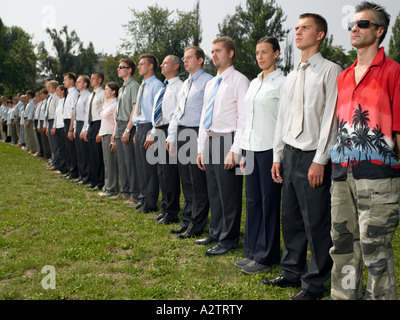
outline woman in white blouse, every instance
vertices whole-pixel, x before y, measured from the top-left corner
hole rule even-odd
[[[101,196],[111,196],[117,194],[119,191],[117,157],[115,143],[111,141],[111,137],[114,132],[115,124],[115,112],[118,102],[117,96],[118,97],[119,88],[118,84],[114,82],[110,82],[105,87],[104,93],[106,100],[105,100],[100,114],[101,120],[101,126],[98,134],[96,138],[96,143],[102,143],[103,156],[105,173],[105,182],[103,192],[98,193]]]
[[[256,56],[258,64],[262,71],[251,83],[245,98],[246,108],[246,124],[242,139],[241,147],[245,156],[241,163],[242,170],[246,175],[246,220],[244,246],[244,259],[238,261],[234,264],[247,274],[252,274],[269,271],[272,265],[280,263],[280,218],[281,186],[273,182],[271,175],[271,170],[273,162],[273,146],[274,134],[279,106],[281,90],[285,81],[285,77],[280,69],[275,66],[280,53],[279,41],[273,37],[265,37],[260,39],[256,47]]]

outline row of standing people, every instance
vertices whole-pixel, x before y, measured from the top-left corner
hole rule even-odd
[[[395,150],[400,128],[398,119],[400,65],[385,57],[383,48],[378,48],[388,29],[390,17],[383,8],[365,1],[357,7],[355,16],[349,27],[351,42],[358,52],[358,60],[343,73],[339,66],[323,58],[318,47],[327,34],[327,21],[318,14],[302,14],[296,27],[296,46],[301,52],[301,64],[285,78],[276,65],[280,50],[278,40],[270,36],[259,40],[256,49],[256,57],[262,72],[251,82],[233,67],[235,48],[233,41],[226,37],[217,38],[212,44],[212,60],[219,73],[214,78],[203,71],[204,53],[198,46],[185,49],[184,66],[191,76],[183,83],[178,76],[181,67],[180,58],[173,56],[166,57],[160,67],[166,79],[162,84],[155,76],[157,61],[153,55],[141,55],[137,68],[144,81],[140,85],[132,78],[137,67],[131,59],[121,59],[117,73],[125,82],[119,90],[112,83],[105,86],[110,93],[103,108],[113,99],[113,130],[107,131],[108,139],[102,138],[104,148],[110,151],[115,164],[106,167],[116,176],[118,169],[121,186],[117,198],[125,199],[132,208],[141,213],[156,212],[160,188],[162,210],[157,219],[158,224],[178,223],[180,182],[185,200],[180,228],[169,230],[182,238],[199,237],[203,232],[210,211],[209,236],[195,241],[201,245],[215,244],[205,252],[209,256],[222,255],[238,246],[240,231],[243,179],[238,166],[246,177],[246,220],[243,258],[234,264],[245,273],[265,272],[281,261],[282,275],[262,280],[267,285],[302,288],[292,299],[308,300],[321,298],[325,283],[331,276],[331,299],[360,299],[362,294],[362,266],[364,261],[368,271],[367,299],[397,299],[391,242],[399,220],[399,162]],[[70,114],[76,114],[76,119],[64,118],[64,142],[87,138],[79,133],[78,117],[79,105],[74,99]],[[373,132],[367,148],[359,141],[361,129]],[[280,215],[282,193],[282,232],[284,243],[283,254],[280,258]],[[111,195],[119,190],[105,188],[102,194]],[[98,143],[100,138],[89,133],[87,139]],[[68,73],[63,82],[69,93],[75,86],[68,87]],[[386,85],[377,88],[375,78]],[[78,178],[69,172],[66,178]],[[311,256],[307,264],[307,248]],[[392,153],[383,155],[384,148]],[[63,108],[68,104],[64,96]],[[93,121],[89,121],[89,131]]]

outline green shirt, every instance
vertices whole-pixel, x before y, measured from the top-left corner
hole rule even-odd
[[[129,121],[133,105],[136,103],[137,98],[140,85],[132,78],[129,78],[123,85],[120,89],[118,99],[118,104],[115,116],[116,121]]]

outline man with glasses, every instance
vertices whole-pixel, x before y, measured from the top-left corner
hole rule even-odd
[[[397,299],[392,244],[392,240],[399,222],[400,178],[399,148],[400,130],[400,65],[385,56],[384,48],[380,46],[386,35],[390,21],[390,15],[382,7],[373,3],[365,2],[356,7],[354,19],[349,25],[351,43],[357,50],[358,58],[356,62],[342,73],[338,79],[338,93],[337,116],[339,125],[337,142],[331,150],[333,166],[332,207],[332,236],[333,246],[330,252],[333,260],[331,287],[331,298],[336,300],[341,299],[357,300],[362,299],[363,281],[363,261],[368,271],[368,281],[365,295],[365,299]]]
[[[137,100],[139,85],[133,78],[136,68],[134,61],[128,58],[120,59],[118,70],[118,75],[124,82],[123,86],[119,89],[118,104],[115,114],[116,125],[114,133],[112,136],[111,141],[116,143],[118,168],[120,179],[120,193],[111,199],[125,199],[130,204],[136,202],[140,194],[136,168],[136,159],[134,151],[133,138],[135,133],[135,129],[131,123],[131,113]]]

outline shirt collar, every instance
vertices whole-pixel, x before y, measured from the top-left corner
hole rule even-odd
[[[178,81],[180,81],[178,80],[180,79],[178,75],[177,77],[175,77],[169,80],[167,80],[169,85],[173,84]]]
[[[127,86],[130,82],[134,81],[134,79],[135,78],[131,77],[127,80],[126,80],[124,84],[123,85],[123,86]]]
[[[378,52],[371,64],[370,67],[375,66],[382,67],[385,61],[385,51],[384,47],[381,47],[378,51]],[[351,70],[353,69],[357,66],[358,62],[358,59],[347,69]]]
[[[321,53],[319,52],[318,52],[315,54],[306,61],[304,62],[309,62],[311,67],[316,67],[319,63],[323,61],[323,57]],[[297,67],[299,67],[302,62],[300,61]]]
[[[282,70],[278,68],[276,70],[268,74],[264,79],[265,82],[267,79],[272,81],[276,79],[278,76],[282,75]],[[262,80],[263,72],[262,72],[258,74],[258,78],[261,82]]]
[[[200,70],[196,72],[196,73],[192,75],[192,79],[195,81],[196,80],[204,73],[205,73],[204,69],[200,69]]]
[[[156,76],[154,75],[145,80],[142,80],[146,83],[144,84],[149,84],[155,80],[156,80]]]
[[[232,65],[221,74],[218,73],[217,77],[221,77],[223,80],[229,77],[235,70],[234,66]]]

